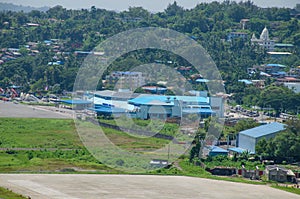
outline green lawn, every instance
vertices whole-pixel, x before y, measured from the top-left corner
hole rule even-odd
[[[119,172],[104,165],[92,156],[89,152],[83,145],[76,131],[74,121],[69,119],[44,119],[22,118],[0,118],[0,149],[0,172],[60,172],[64,171],[108,173],[115,173]],[[107,128],[103,128],[104,132],[111,142],[122,149],[136,153],[155,150],[161,148],[170,141],[151,137],[150,138],[136,137],[123,132]],[[91,129],[99,127],[87,122],[83,122],[84,125],[93,127]],[[119,157],[112,157],[117,161]]]
[[[140,137],[136,137],[126,133],[112,129],[108,128],[103,128],[104,131],[106,135],[111,141],[113,143],[117,146],[123,149],[130,151],[138,152],[139,151],[147,151],[162,148],[164,145],[169,143],[169,141],[167,140],[151,137],[150,138],[146,137],[144,138]]]
[[[63,119],[44,119],[22,118],[0,118],[0,148],[57,148],[61,149],[66,148],[70,149],[81,148],[83,146],[75,130],[75,126],[73,120]]]
[[[280,186],[276,185],[272,185],[271,187],[285,191],[300,195],[300,189],[299,188],[287,187]]]
[[[0,198],[3,199],[25,199],[27,198],[23,196],[18,194],[14,193],[11,191],[7,189],[0,187]]]
[[[107,124],[116,125],[127,128],[132,129],[137,129],[137,128],[141,130],[153,132],[158,132],[165,135],[175,136],[178,134],[179,130],[179,125],[177,124],[172,123],[168,123],[158,120],[152,120],[154,121],[148,120],[134,119],[130,118],[122,117],[115,120],[111,119],[100,119],[100,122],[107,123]]]
[[[87,149],[85,149],[76,131],[74,121],[69,119],[44,119],[22,118],[0,118],[0,148],[4,148],[0,152],[0,172],[5,173],[25,172],[26,173],[112,173],[123,173],[115,169],[110,168],[100,162],[91,155]],[[138,137],[119,131],[107,128],[103,128],[106,136],[117,146],[123,149],[137,153],[158,149],[166,145],[170,141],[151,137],[149,138]],[[213,176],[202,168],[189,163],[186,157],[179,160],[177,166],[155,170],[148,173],[149,174],[174,175],[190,176],[247,183],[256,184],[266,184],[263,182],[257,182],[242,178],[232,177],[223,177]],[[216,158],[220,161],[213,161],[205,163],[207,167],[222,166],[232,166],[239,167],[242,162],[233,162],[223,158]],[[23,198],[19,196],[10,196],[11,192],[4,189],[0,189],[0,198]],[[276,188],[299,194],[299,190],[276,186]],[[256,166],[256,162],[244,161],[246,168],[252,168]],[[90,129],[100,128],[88,122],[82,122],[81,124],[92,128]],[[117,162],[119,157],[112,157]],[[143,121],[137,121],[143,123],[140,125],[147,125]],[[171,130],[175,127],[171,125]]]

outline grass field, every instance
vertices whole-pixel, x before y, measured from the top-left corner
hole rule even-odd
[[[83,145],[76,131],[74,121],[69,119],[44,119],[22,118],[0,118],[0,172],[86,172],[109,173],[118,173],[118,171],[107,167],[93,157]],[[103,128],[104,132],[111,142],[122,149],[134,152],[157,150],[169,142],[166,140],[155,138],[147,138],[135,137],[119,131],[107,128]],[[89,123],[85,125],[93,125]]]
[[[300,195],[300,189],[299,188],[287,187],[280,186],[276,185],[272,185],[271,187],[285,191]]]
[[[118,125],[118,126],[132,129],[136,129],[153,132],[158,132],[165,135],[176,136],[179,132],[179,125],[177,124],[171,123],[167,123],[160,120],[156,120],[152,121],[153,120],[147,120],[133,119],[125,117],[121,117],[116,120],[108,119],[100,119],[101,122],[113,125]]]
[[[48,148],[69,149],[73,149],[82,148],[83,146],[75,130],[75,126],[73,120],[63,119],[44,119],[22,118],[0,118],[0,148]]]
[[[3,173],[88,173],[125,173],[115,169],[107,167],[92,156],[82,143],[76,131],[74,121],[69,119],[44,119],[22,118],[0,118],[0,172]],[[140,151],[146,151],[158,149],[167,144],[169,141],[152,137],[148,138],[136,137],[123,132],[107,128],[103,128],[106,136],[117,146],[123,149],[137,153]],[[213,176],[202,168],[189,163],[188,158],[186,157],[177,161],[177,166],[171,166],[171,168],[165,168],[149,172],[146,174],[175,175],[190,176],[237,182],[256,184],[266,184],[262,182],[251,181],[243,178],[223,177]],[[18,199],[23,197],[16,195],[8,195],[13,193],[5,189],[0,189],[0,198],[14,198]],[[276,187],[277,188],[294,193],[299,194],[299,191],[292,188]],[[113,157],[117,162],[119,157]],[[253,167],[255,163],[246,166]],[[92,125],[89,123],[84,123],[84,125]],[[170,128],[174,128],[172,125]]]
[[[3,188],[0,187],[0,195],[1,199],[26,199],[26,197],[24,197],[21,195],[14,193],[11,191],[7,189]]]

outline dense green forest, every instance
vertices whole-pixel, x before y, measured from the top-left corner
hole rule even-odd
[[[227,93],[235,93],[234,98],[237,102],[247,105],[258,105],[275,107],[276,101],[269,94],[271,89],[283,91],[288,97],[280,95],[280,101],[284,97],[288,100],[281,104],[281,110],[295,111],[295,104],[300,107],[299,96],[279,86],[273,87],[271,78],[265,80],[266,90],[260,90],[252,86],[246,86],[237,80],[242,79],[254,79],[258,77],[247,75],[247,69],[255,65],[260,65],[270,63],[283,64],[287,66],[286,70],[300,66],[300,20],[290,14],[296,11],[288,8],[260,8],[249,1],[237,3],[225,0],[224,2],[201,3],[192,9],[184,9],[175,2],[167,7],[164,12],[152,13],[140,7],[131,7],[126,11],[118,12],[99,9],[93,6],[89,9],[71,10],[58,6],[51,8],[45,12],[34,10],[28,13],[7,11],[0,12],[0,44],[2,56],[12,48],[19,48],[17,58],[13,57],[0,65],[0,87],[4,88],[13,84],[21,86],[25,92],[43,91],[47,87],[49,92],[58,93],[72,90],[77,71],[85,57],[78,55],[75,51],[90,51],[102,41],[122,31],[142,27],[158,27],[169,28],[185,34],[200,43],[212,57],[220,71],[225,84]],[[184,60],[172,55],[154,51],[145,53],[141,56],[135,52],[127,55],[113,63],[112,68],[119,70],[127,70],[135,66],[160,60],[162,64],[172,60],[171,66],[175,67],[188,65]],[[264,27],[268,27],[271,38],[276,38],[278,43],[288,43],[293,44],[292,55],[279,60],[274,60],[267,54],[265,50],[252,45],[250,41],[252,34],[259,36]],[[238,38],[228,41],[227,37],[230,32],[243,32],[248,34],[247,39]],[[242,30],[241,19],[249,19],[245,29]],[[201,86],[195,88],[201,90]]]

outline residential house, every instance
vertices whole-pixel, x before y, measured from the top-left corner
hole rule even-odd
[[[232,41],[234,39],[239,38],[245,40],[247,39],[248,35],[247,33],[241,32],[230,32],[227,36],[227,41]]]
[[[295,179],[295,174],[290,170],[286,169],[286,168],[275,165],[270,165],[266,166],[265,172],[267,179],[267,180],[281,182],[295,182],[296,178]]]

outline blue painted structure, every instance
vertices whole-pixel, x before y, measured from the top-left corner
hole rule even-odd
[[[211,109],[210,102],[209,98],[205,97],[193,96],[173,96],[151,95],[143,96],[128,100],[128,103],[138,107],[139,111],[137,113],[137,117],[142,119],[146,119],[155,117],[163,119],[170,117],[181,117],[185,115],[192,114],[197,114],[202,117],[207,117],[215,114]]]
[[[285,129],[285,125],[281,123],[276,122],[272,122],[274,123],[271,123],[263,125],[257,127],[242,131],[238,134],[238,141],[237,146],[240,148],[247,150],[251,153],[255,153],[255,147],[257,143],[259,140],[264,138],[267,139],[274,138],[276,135],[277,134]]]
[[[241,154],[245,151],[247,151],[247,150],[237,147],[231,147],[233,148],[228,148],[228,151],[231,152]]]
[[[240,79],[242,80],[238,80],[238,81],[246,84],[247,85],[253,84],[254,83],[250,80],[244,79]]]
[[[71,99],[69,100],[60,100],[60,102],[65,103],[71,105],[88,105],[93,103],[91,101],[83,100],[79,100]]]
[[[109,104],[119,108],[124,108],[129,116],[142,119],[156,118],[165,119],[171,117],[183,117],[189,114],[197,114],[201,117],[207,117],[212,115],[216,115],[216,112],[212,110],[211,105],[211,98],[206,96],[169,96],[161,95],[145,94],[141,94],[129,92],[119,92],[107,90],[103,91],[98,91],[94,94],[94,98],[95,110],[98,105],[101,106]]]
[[[94,111],[98,114],[96,115],[103,115],[107,116],[116,115],[122,115],[126,113],[126,110],[124,109],[111,106],[101,106],[97,105],[97,106],[94,107],[96,108],[90,108],[88,109]]]
[[[83,100],[75,99],[72,99],[68,100],[60,100],[59,102],[69,105],[73,108],[71,109],[78,110],[82,110],[86,109],[92,105],[92,102],[91,101]]]
[[[210,150],[208,155],[212,157],[220,155],[226,156],[228,155],[228,151],[222,148],[216,146],[212,146],[208,149]]]

